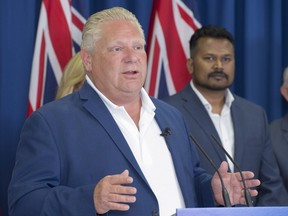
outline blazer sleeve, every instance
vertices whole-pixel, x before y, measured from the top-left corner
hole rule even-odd
[[[9,209],[11,216],[30,215],[30,216],[53,215],[62,215],[77,216],[82,215],[91,216],[96,214],[93,199],[93,193],[95,185],[86,185],[74,188],[65,186],[61,186],[60,177],[61,158],[52,131],[44,117],[40,113],[36,111],[31,116],[25,123],[22,131],[18,148],[15,166],[8,191]]]

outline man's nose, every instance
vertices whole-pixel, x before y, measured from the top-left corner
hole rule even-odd
[[[139,58],[138,57],[137,53],[135,52],[137,51],[131,48],[127,49],[125,51],[125,62],[128,63],[132,63],[137,62]]]
[[[220,59],[218,59],[216,61],[215,60],[214,69],[219,70],[223,69],[223,65]]]

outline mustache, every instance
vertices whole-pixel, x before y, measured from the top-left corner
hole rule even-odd
[[[226,78],[227,79],[230,77],[225,73],[222,71],[212,71],[212,72],[208,74],[208,78],[214,77],[219,76],[217,77],[221,76]]]

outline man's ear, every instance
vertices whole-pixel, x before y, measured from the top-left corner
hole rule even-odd
[[[186,62],[186,66],[189,72],[189,74],[191,74],[192,76],[193,72],[193,59],[192,58],[188,58]]]
[[[288,100],[288,90],[283,84],[280,88],[280,91],[282,95],[285,99],[287,102]]]
[[[91,72],[92,70],[92,57],[87,51],[83,50],[81,50],[81,56],[84,67],[86,71],[87,72]]]

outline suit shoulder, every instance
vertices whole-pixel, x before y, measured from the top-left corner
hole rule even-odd
[[[69,111],[71,112],[75,106],[75,105],[78,106],[77,104],[79,104],[79,96],[78,92],[76,92],[71,94],[57,100],[52,101],[45,104],[37,110],[35,112],[39,113],[42,115],[61,113],[63,113]]]
[[[165,101],[151,97],[151,98],[157,109],[161,109],[159,110],[170,113],[172,112],[173,113],[177,113],[177,115],[181,115],[179,110]]]
[[[271,122],[269,125],[270,132],[273,134],[279,131],[280,131],[282,120],[283,122],[284,118],[280,118],[278,119],[277,119]]]
[[[278,118],[280,119],[276,119],[272,121],[271,121],[269,125],[272,126],[274,126],[280,124],[283,118]]]
[[[164,102],[169,104],[176,108],[181,109],[182,105],[185,100],[182,95],[181,90],[180,92],[170,96],[166,97],[160,100],[163,100]]]
[[[179,100],[181,100],[181,96],[180,92],[175,94],[174,94],[166,97],[160,100],[167,102],[171,102]]]
[[[265,112],[264,108],[261,106],[257,104],[246,99],[236,95],[233,95],[235,99],[235,104],[242,107],[245,107],[245,109],[251,109],[256,111],[257,110],[263,112]]]

